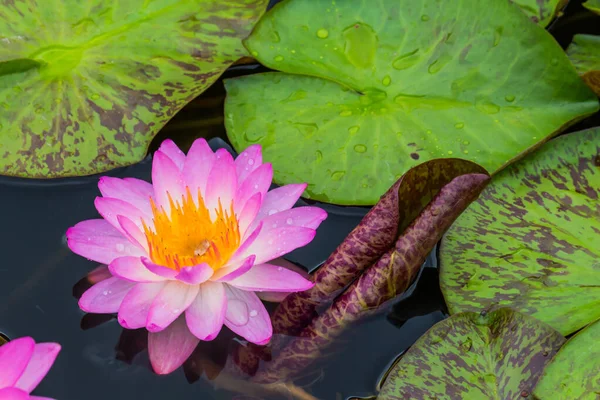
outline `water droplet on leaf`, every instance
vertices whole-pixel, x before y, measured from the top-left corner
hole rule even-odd
[[[359,126],[353,126],[349,128],[348,131],[350,134],[354,134],[358,132],[360,128]]]
[[[329,32],[325,29],[322,28],[317,31],[317,37],[324,39],[328,37],[329,36]]]
[[[365,145],[361,144],[358,144],[354,146],[354,150],[359,153],[365,153],[367,151],[367,147]]]

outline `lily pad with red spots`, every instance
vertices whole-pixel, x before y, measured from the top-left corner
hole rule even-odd
[[[27,177],[45,178],[91,174],[134,163],[145,157],[149,143],[162,126],[180,109],[214,82],[228,66],[247,54],[241,43],[266,8],[268,0],[129,0],[115,1],[93,0],[1,0],[0,5],[0,174]]]
[[[255,74],[226,81],[225,122],[228,136],[238,152],[255,143],[262,144],[265,159],[273,164],[275,181],[280,184],[302,181],[309,183],[305,196],[337,204],[373,205],[395,181],[412,167],[432,159],[451,157],[473,161],[494,173],[577,119],[598,110],[598,99],[577,75],[562,49],[548,32],[532,23],[517,6],[506,0],[337,0],[289,0],[278,4],[263,17],[244,44],[253,56],[268,67],[282,72]]]
[[[528,398],[533,390],[544,368],[564,342],[563,336],[549,326],[533,318],[508,309],[501,309],[485,315],[469,312],[457,314],[435,325],[408,350],[390,372],[384,383],[377,400],[430,399],[482,399],[498,400]]]
[[[559,137],[549,142],[535,152],[498,174],[480,196],[457,220],[443,239],[440,254],[441,269],[440,284],[450,312],[479,311],[508,306],[544,321],[565,335],[573,332],[600,318],[600,127]]]
[[[569,0],[511,0],[516,4],[529,16],[532,21],[543,27],[549,25],[555,17],[557,17],[560,11],[565,7]]]
[[[572,337],[559,351],[545,369],[534,391],[535,398],[543,400],[559,399],[564,400],[597,400],[600,394],[600,321],[596,321]]]
[[[600,97],[600,36],[579,34],[574,36],[573,42],[568,46],[567,53],[569,58],[575,67],[578,73],[590,88]]]

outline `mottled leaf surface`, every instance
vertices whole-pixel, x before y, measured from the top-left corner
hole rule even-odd
[[[567,53],[569,58],[575,67],[578,73],[590,88],[600,97],[600,36],[579,34],[574,36],[573,42],[568,46]]]
[[[588,0],[583,3],[583,6],[592,11],[598,14],[600,14],[600,0]]]
[[[266,6],[268,0],[128,0],[108,2],[101,0],[1,0],[0,5],[0,174],[30,177],[52,177],[90,174],[137,162],[144,157],[149,143],[158,130],[183,106],[213,83],[227,67],[246,53],[240,40],[247,36]]]
[[[531,315],[547,323],[566,335],[600,318],[600,127],[589,130],[562,136],[549,142],[537,151],[497,175],[479,198],[457,220],[443,239],[440,253],[441,273],[440,278],[441,288],[451,313],[466,311],[479,311],[500,306],[507,306]]]
[[[569,0],[510,0],[520,7],[531,20],[541,26],[544,27],[550,24],[550,23],[566,5]]]
[[[377,0],[286,0],[265,14],[245,44],[255,58],[267,66],[284,72],[257,74],[226,81],[226,126],[229,137],[238,152],[254,142],[263,145],[265,159],[273,163],[276,183],[309,182],[306,194],[312,198],[332,203],[372,205],[410,167],[435,158],[456,157],[475,161],[492,173],[523,152],[555,133],[571,120],[598,110],[598,102],[592,91],[583,84],[562,50],[545,30],[531,23],[518,7],[505,0]]]
[[[564,342],[564,338],[555,330],[531,317],[506,309],[501,309],[483,316],[479,314],[470,312],[457,314],[435,325],[407,351],[389,374],[377,399],[382,400],[425,399],[479,399],[510,400],[529,397],[545,366]]]
[[[534,392],[535,397],[542,400],[548,400],[560,398],[562,400],[596,400],[600,395],[600,321],[596,321],[571,338],[559,351],[546,368]]]
[[[417,276],[426,258],[444,233],[456,218],[479,194],[489,180],[488,174],[469,173],[458,176],[443,186],[433,198],[400,234],[392,247],[386,251],[335,300],[332,305],[315,318],[282,349],[277,349],[269,366],[257,374],[255,379],[262,382],[273,382],[290,380],[314,362],[323,358],[332,344],[345,331],[358,321],[379,311],[381,306],[388,301],[405,292]]]

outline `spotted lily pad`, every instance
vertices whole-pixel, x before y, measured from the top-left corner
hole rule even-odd
[[[590,11],[600,14],[600,0],[588,0],[583,3],[583,6],[590,10]]]
[[[534,397],[543,400],[549,399],[574,400],[597,400],[600,393],[600,321],[597,321],[575,335],[562,347],[545,370],[534,391]]]
[[[388,375],[377,400],[424,399],[482,399],[504,400],[529,397],[544,367],[564,342],[564,338],[552,328],[531,317],[506,309],[502,309],[483,316],[476,313],[460,313],[436,324],[409,349]]]
[[[568,46],[567,53],[569,58],[582,78],[591,89],[600,97],[600,36],[588,35],[579,34],[574,36],[573,42]]]
[[[550,24],[550,23],[566,5],[569,0],[511,0],[521,8],[530,18],[533,21],[539,25],[544,27]]]
[[[562,136],[547,143],[539,150],[498,174],[480,196],[457,220],[447,233],[442,243],[440,254],[441,269],[440,284],[450,312],[474,311],[503,306],[507,306],[531,315],[547,323],[566,335],[579,329],[600,317],[600,156],[600,127],[589,130]]]
[[[183,106],[213,83],[228,66],[246,54],[241,41],[249,32],[266,7],[267,0],[126,0],[115,2],[96,0],[35,1],[27,0],[2,0],[0,10],[0,174],[42,178],[90,174],[137,162],[145,156],[148,144],[160,128]]]
[[[456,157],[474,161],[493,172],[555,133],[571,121],[598,109],[597,97],[580,80],[563,51],[546,31],[530,22],[516,6],[505,0],[489,0],[484,3],[474,0],[380,0],[374,5],[371,0],[288,0],[276,6],[265,15],[245,43],[255,58],[267,66],[284,72],[258,74],[227,80],[226,125],[229,137],[238,152],[254,142],[263,145],[265,159],[273,163],[275,180],[279,183],[305,181],[309,183],[306,193],[314,199],[342,204],[373,204],[399,177],[413,166],[434,158]]]

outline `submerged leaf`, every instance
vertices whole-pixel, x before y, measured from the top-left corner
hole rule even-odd
[[[442,290],[451,313],[466,311],[480,311],[492,307],[508,306],[538,318],[566,335],[575,331],[600,317],[600,177],[600,127],[556,138],[529,156],[498,174],[478,199],[460,216],[444,238],[440,252],[441,275],[440,280]]]
[[[506,0],[382,0],[375,5],[369,0],[345,0],[332,4],[330,0],[291,0],[279,4],[267,13],[245,42],[254,57],[267,66],[284,72],[256,74],[226,81],[226,129],[233,145],[239,151],[254,143],[263,145],[265,159],[273,163],[276,183],[309,182],[306,194],[312,198],[332,203],[371,205],[407,170],[427,160],[452,156],[475,161],[492,173],[576,119],[599,109],[596,96],[582,83],[560,47],[548,33],[528,20],[518,8]]]
[[[569,46],[567,50],[568,56],[575,67],[578,73],[590,88],[600,97],[600,36],[578,34],[574,36],[573,42]]]
[[[534,396],[540,400],[553,399],[570,400],[597,399],[600,392],[600,321],[596,321],[571,338],[560,350],[545,369],[543,374],[534,391]]]
[[[39,1],[11,0],[2,2],[0,12],[0,174],[41,178],[90,174],[133,163],[142,159],[153,136],[183,106],[213,83],[228,66],[246,54],[241,43],[265,9],[268,0],[133,0],[114,2],[95,0]]]
[[[413,200],[419,212],[405,229],[400,222],[400,235],[393,246],[382,254],[377,261],[358,277],[334,302],[328,309],[314,319],[275,355],[266,368],[257,373],[255,380],[263,382],[287,381],[323,355],[331,344],[348,328],[355,322],[380,310],[380,306],[404,292],[411,284],[417,275],[427,256],[454,220],[479,194],[489,180],[489,175],[480,173],[470,173],[458,176],[443,186],[423,209],[418,199]],[[346,248],[347,262],[351,263],[353,251],[360,252],[360,245],[354,241],[356,248]],[[428,164],[442,164],[453,160],[435,160]],[[399,202],[400,209],[406,204]]]
[[[501,309],[485,315],[470,312],[457,314],[435,325],[410,348],[389,374],[377,400],[424,399],[479,399],[502,400],[526,398],[530,395],[545,366],[563,343],[564,339],[557,331],[533,318],[507,309]]]
[[[532,21],[543,27],[549,25],[552,20],[557,17],[560,11],[565,7],[569,0],[510,0],[520,7],[530,18]]]

